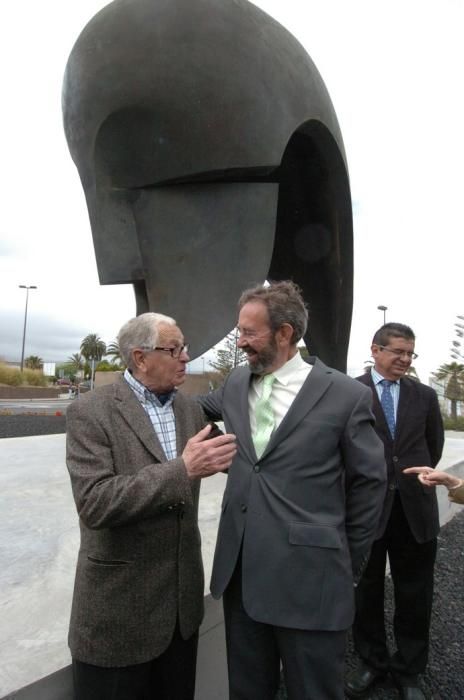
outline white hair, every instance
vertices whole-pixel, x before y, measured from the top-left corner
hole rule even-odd
[[[123,325],[118,334],[117,338],[121,357],[126,366],[133,370],[132,349],[141,347],[150,348],[157,346],[158,342],[160,324],[176,325],[176,321],[172,318],[159,313],[147,312],[131,319]]]

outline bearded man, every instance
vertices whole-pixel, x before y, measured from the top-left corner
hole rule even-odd
[[[223,596],[228,660],[230,700],[273,700],[279,684],[281,662],[289,700],[323,699],[344,700],[343,677],[346,632],[354,618],[354,583],[358,580],[373,541],[385,493],[386,474],[382,443],[375,433],[370,390],[311,356],[308,364],[301,357],[297,345],[306,332],[308,313],[299,289],[293,282],[285,281],[246,290],[239,300],[238,345],[248,356],[248,367],[235,368],[220,389],[200,399],[204,410],[212,420],[224,420],[226,430],[237,435],[237,453],[229,469],[213,567],[211,591],[215,598]]]

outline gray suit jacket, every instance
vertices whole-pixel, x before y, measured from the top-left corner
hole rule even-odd
[[[80,522],[81,542],[78,558],[70,626],[69,641],[72,657],[97,666],[123,666],[145,662],[160,655],[169,644],[178,616],[182,637],[187,638],[197,630],[202,619],[204,586],[199,529],[197,523],[199,483],[188,478],[182,458],[167,461],[149,418],[125,380],[121,378],[118,382],[80,397],[67,411],[67,463]],[[178,453],[182,451],[188,439],[205,424],[201,408],[187,397],[177,393],[174,400]]]
[[[242,548],[243,603],[247,612],[256,621],[291,628],[313,630],[343,630],[351,625],[354,613],[353,579],[359,576],[373,540],[385,493],[386,474],[382,443],[373,430],[372,395],[366,387],[312,358],[313,369],[259,460],[256,456],[252,441],[248,409],[249,368],[238,368],[231,373],[222,388],[202,399],[203,408],[212,419],[223,418],[227,430],[236,433],[238,440],[238,453],[230,468],[223,504],[211,584],[212,596],[220,597],[229,583]]]

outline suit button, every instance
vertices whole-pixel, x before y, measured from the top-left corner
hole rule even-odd
[[[247,510],[247,506],[245,504],[241,504],[241,512],[245,513]]]
[[[395,486],[394,484],[391,484],[388,486],[389,490],[394,491],[396,487]]]
[[[254,472],[258,473],[260,470],[260,466],[258,465],[256,465],[253,467],[254,471]]]
[[[396,463],[399,461],[398,457],[396,456],[393,457],[393,462]]]

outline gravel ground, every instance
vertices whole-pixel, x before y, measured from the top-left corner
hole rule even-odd
[[[438,541],[439,545],[435,573],[435,590],[431,629],[431,645],[428,669],[422,680],[422,688],[427,700],[464,700],[464,608],[462,600],[464,557],[464,506],[463,510],[442,528]],[[365,696],[366,700],[392,700],[400,697],[398,692],[388,678]],[[393,594],[391,579],[386,577],[386,598],[387,622],[392,620]],[[348,650],[346,662],[348,668],[356,666],[358,662],[349,637]],[[287,700],[285,690],[282,685],[276,700]],[[390,625],[387,629],[391,647],[393,647],[392,629]]]
[[[56,415],[39,415],[13,414],[11,415],[0,415],[0,438],[20,437],[64,433],[66,430],[66,420],[65,415],[58,416]]]

